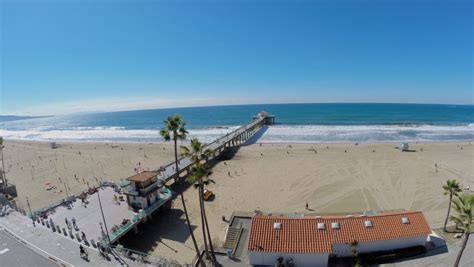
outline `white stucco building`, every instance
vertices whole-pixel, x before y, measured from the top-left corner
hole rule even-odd
[[[165,182],[157,178],[158,174],[159,173],[150,171],[143,171],[126,179],[131,182],[124,191],[127,197],[127,202],[130,207],[135,210],[142,210],[146,211],[147,215],[150,214],[157,208],[163,204],[167,203],[171,196],[171,191],[162,185]]]
[[[327,266],[329,257],[346,257],[352,255],[351,243],[357,241],[357,253],[367,253],[419,246],[424,246],[431,231],[430,227],[421,212],[406,212],[387,213],[375,215],[345,216],[331,216],[303,217],[299,218],[278,216],[255,216],[252,220],[249,237],[248,252],[250,265],[263,265],[274,266],[279,258],[284,262],[291,261],[297,266]]]

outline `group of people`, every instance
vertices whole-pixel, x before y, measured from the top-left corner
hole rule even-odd
[[[101,244],[98,244],[99,255],[103,258],[109,260],[111,260],[110,259],[107,252],[107,248],[102,246]],[[86,248],[81,245],[79,246],[80,252],[80,257],[85,260],[88,261],[89,261],[89,256],[87,251]]]
[[[65,222],[67,227],[69,228],[67,229],[71,229],[73,227],[77,232],[79,229],[76,223],[76,219],[73,217],[72,216],[71,223],[69,221],[66,217],[65,219]],[[72,225],[70,224],[72,223]]]

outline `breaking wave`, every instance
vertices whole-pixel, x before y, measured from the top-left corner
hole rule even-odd
[[[337,125],[333,126],[321,125],[302,125],[298,126],[280,125],[267,127],[261,130],[258,142],[277,143],[293,142],[297,143],[342,142],[381,142],[404,141],[443,141],[474,140],[474,124],[450,126],[418,125],[367,125],[349,126]],[[139,141],[148,142],[159,142],[163,141],[159,136],[159,129],[128,129],[124,127],[72,127],[68,129],[55,129],[51,127],[39,127],[26,130],[0,130],[0,135],[7,139],[20,140],[53,141],[112,141],[135,142]],[[189,138],[196,137],[205,142],[210,142],[225,134],[238,128],[240,126],[220,126],[207,128],[189,130]]]

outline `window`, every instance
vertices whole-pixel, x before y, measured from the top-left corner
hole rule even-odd
[[[373,226],[372,222],[369,220],[365,220],[364,223],[365,227],[367,227],[368,228]]]
[[[325,224],[323,223],[317,223],[317,229],[320,230],[324,230],[325,228]]]
[[[339,222],[332,222],[331,225],[332,229],[340,229],[340,225]]]

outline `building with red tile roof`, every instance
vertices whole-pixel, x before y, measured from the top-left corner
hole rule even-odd
[[[357,249],[359,253],[367,253],[379,251],[387,251],[402,248],[424,245],[431,230],[426,220],[421,212],[406,212],[386,213],[367,216],[363,215],[302,217],[300,218],[280,216],[256,216],[252,219],[249,237],[248,250],[250,265],[274,265],[278,258],[292,259],[296,266],[326,266],[329,256],[352,256],[352,250],[350,243],[354,241],[358,242]]]

